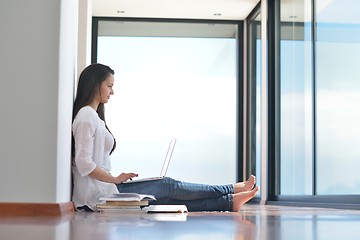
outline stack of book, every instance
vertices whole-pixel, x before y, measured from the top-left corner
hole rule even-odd
[[[144,207],[149,206],[150,201],[155,200],[157,199],[152,195],[148,195],[135,193],[118,193],[120,194],[115,194],[111,196],[103,197],[100,198],[98,203],[96,205],[99,211],[115,211],[113,210],[120,211],[140,211]]]
[[[99,211],[104,212],[110,212],[133,213],[187,213],[188,211],[186,205],[151,205],[151,201],[156,200],[156,198],[152,195],[141,194],[135,193],[121,193],[117,194],[113,194],[112,196],[105,197],[101,197],[96,205]]]

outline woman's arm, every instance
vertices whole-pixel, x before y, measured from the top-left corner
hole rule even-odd
[[[100,168],[101,167],[96,166],[94,170],[89,174],[89,176],[101,181],[110,183],[119,184],[132,178],[138,176],[138,174],[134,173],[121,173],[119,176],[115,177],[113,176],[109,173]]]

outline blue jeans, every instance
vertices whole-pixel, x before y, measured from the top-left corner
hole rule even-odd
[[[224,185],[211,185],[181,182],[167,177],[163,179],[154,181],[140,182],[125,184],[118,184],[117,187],[119,192],[128,193],[150,194],[155,196],[157,200],[150,203],[153,204],[186,205],[189,211],[231,211],[233,204],[233,197],[234,189],[232,184]]]

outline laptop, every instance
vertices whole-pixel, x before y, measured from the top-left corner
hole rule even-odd
[[[130,180],[123,182],[125,184],[129,184],[139,182],[153,181],[163,179],[166,175],[169,165],[172,155],[176,143],[176,139],[172,139],[174,140],[171,140],[166,154],[165,158],[160,174],[160,176],[155,177],[141,178]]]

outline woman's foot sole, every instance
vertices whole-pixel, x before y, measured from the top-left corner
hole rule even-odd
[[[234,212],[238,212],[244,204],[250,200],[255,196],[259,189],[259,186],[256,186],[256,187],[249,191],[242,192],[234,194],[233,197],[233,210]]]

